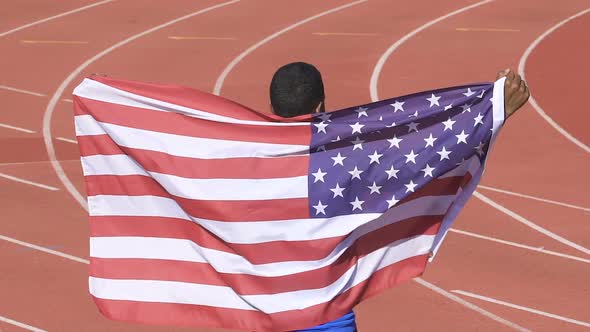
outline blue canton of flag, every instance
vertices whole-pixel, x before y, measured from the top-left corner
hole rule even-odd
[[[323,113],[314,118],[310,151],[309,190],[310,216],[322,218],[353,214],[383,213],[399,204],[421,197],[460,193],[472,179],[480,165],[485,161],[489,145],[504,117],[494,119],[493,104],[494,84],[480,84],[425,92],[381,101],[332,113]],[[458,179],[454,173],[468,176]],[[473,173],[466,172],[470,168],[474,169]],[[445,180],[453,177],[455,182]]]

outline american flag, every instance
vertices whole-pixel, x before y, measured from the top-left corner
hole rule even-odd
[[[183,87],[142,83],[94,76],[84,80],[74,91],[75,122],[87,192],[91,229],[89,290],[101,312],[112,319],[155,324],[219,327],[259,331],[282,331],[306,328],[337,318],[368,297],[421,274],[439,246],[450,225],[479,182],[489,148],[504,121],[503,80],[424,92],[337,111],[286,119],[258,112],[223,98]]]

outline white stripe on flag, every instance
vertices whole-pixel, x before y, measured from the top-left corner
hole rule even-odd
[[[163,112],[170,112],[179,113],[198,118],[217,122],[241,124],[267,126],[309,126],[309,123],[301,122],[286,123],[274,122],[251,121],[232,118],[194,109],[139,95],[115,88],[93,80],[88,79],[84,79],[82,83],[76,87],[73,94],[80,97],[105,102]]]
[[[149,175],[153,178],[170,194],[184,198],[198,200],[266,200],[277,199],[306,198],[308,194],[308,177],[304,176],[285,178],[257,179],[195,179],[153,172],[147,172],[140,167],[133,159],[126,155],[96,155],[81,158],[85,176],[94,175],[140,175],[145,176]]]
[[[337,216],[330,218],[319,218],[264,221],[229,222],[210,220],[191,217],[171,199],[154,196],[136,196],[98,195],[88,197],[90,216],[146,216],[179,218],[196,222],[226,242],[240,244],[251,244],[278,241],[302,241],[320,239],[346,235],[361,226],[375,220],[371,227],[383,226],[385,222],[392,223],[414,217],[426,215],[444,215],[456,196],[452,195],[444,196],[428,196],[415,199],[388,210],[385,214],[373,213]]]
[[[99,122],[89,115],[79,115],[75,117],[76,136],[89,136],[107,134],[116,143],[120,146],[168,153],[177,156],[206,159],[250,157],[276,157],[286,155],[307,155],[310,148],[306,145],[296,145],[233,141],[185,136],[146,130]]]
[[[428,253],[432,244],[434,236],[423,235],[412,238],[394,242],[359,259],[356,265],[347,270],[338,280],[326,287],[318,289],[311,289],[272,294],[240,296],[228,287],[198,284],[172,281],[150,280],[118,280],[89,277],[90,293],[99,299],[122,300],[150,302],[178,303],[250,310],[258,310],[268,313],[275,313],[284,311],[302,309],[332,300],[336,296],[366,280],[376,271],[411,257]]]

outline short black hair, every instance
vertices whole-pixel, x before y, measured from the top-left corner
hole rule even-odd
[[[323,82],[320,72],[312,65],[302,62],[295,62],[283,66],[277,70],[272,79],[270,86],[270,100],[275,114],[286,118],[313,113],[319,104],[325,100]]]

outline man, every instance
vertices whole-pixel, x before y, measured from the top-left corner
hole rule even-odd
[[[277,115],[286,118],[325,111],[325,98],[323,82],[320,72],[312,65],[300,62],[284,65],[274,74],[270,86],[270,99],[272,112]],[[506,119],[512,115],[527,101],[530,95],[526,82],[511,70],[507,69],[498,73],[497,78],[506,77],[505,88],[505,105]],[[354,312],[351,312],[333,321],[301,331],[353,332],[357,331]]]

